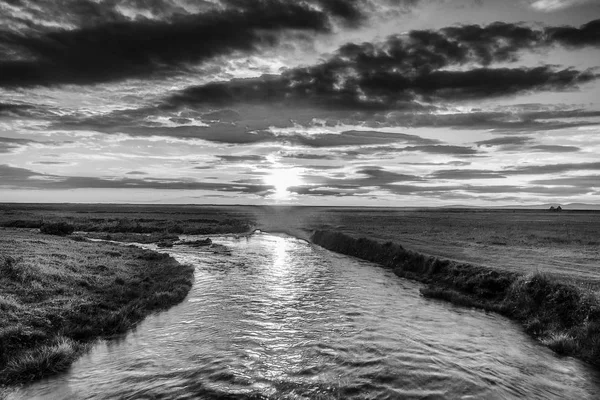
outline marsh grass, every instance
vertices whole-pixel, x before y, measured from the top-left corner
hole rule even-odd
[[[365,238],[357,239],[341,233],[325,231],[315,231],[312,236],[313,242],[330,250],[378,263],[393,269],[396,275],[424,282],[428,285],[420,291],[425,297],[441,299],[457,304],[498,312],[520,322],[528,333],[559,354],[575,356],[600,367],[600,299],[595,292],[571,284],[548,273],[538,272],[523,274],[460,263],[429,256],[405,249],[401,246],[390,242],[384,244]]]
[[[158,207],[146,206],[142,208],[134,206],[119,206],[118,209],[110,206],[82,205],[72,205],[67,209],[58,205],[36,205],[32,207],[25,205],[0,205],[0,227],[40,229],[45,233],[61,235],[69,234],[75,231],[92,232],[105,238],[109,236],[108,240],[125,241],[149,242],[149,238],[158,237],[154,241],[182,234],[204,234],[243,233],[251,231],[254,225],[253,217],[246,211],[242,209],[238,211],[212,207],[183,209],[166,206]]]
[[[193,279],[193,267],[178,264],[172,257],[152,251],[106,243],[77,242],[67,238],[14,229],[1,231],[0,240],[0,286],[2,290],[0,297],[0,386],[35,379],[64,370],[96,339],[126,332],[151,312],[169,307],[183,300],[191,287]]]
[[[55,337],[50,343],[41,345],[31,350],[23,351],[18,358],[9,359],[5,368],[5,374],[9,376],[19,376],[26,380],[32,380],[50,374],[66,371],[70,366],[87,347],[87,345],[65,337]]]

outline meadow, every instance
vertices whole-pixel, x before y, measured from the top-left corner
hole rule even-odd
[[[314,230],[330,230],[356,237],[364,237],[382,242],[391,241],[423,254],[519,273],[544,272],[589,289],[600,290],[600,211],[576,211],[566,210],[560,213],[551,213],[544,210],[370,208],[261,206],[121,205],[0,204],[0,227],[16,227],[37,229],[44,223],[64,221],[72,225],[76,231],[88,231],[88,237],[121,241],[156,242],[165,239],[173,239],[182,234],[209,234],[250,232],[255,229],[282,232],[307,239]]]

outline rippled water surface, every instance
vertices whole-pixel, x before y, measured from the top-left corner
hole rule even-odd
[[[541,398],[600,399],[600,383],[598,373],[577,360],[558,357],[526,336],[517,325],[497,315],[458,307],[420,297],[418,284],[398,278],[386,269],[333,253],[294,238],[257,233],[248,238],[219,237],[212,240],[230,249],[229,255],[178,246],[168,251],[180,261],[196,265],[195,284],[186,300],[168,311],[151,316],[125,337],[100,343],[66,374],[34,384],[13,395],[13,399],[55,398],[74,399],[141,398],[272,399],[420,399],[460,399]]]

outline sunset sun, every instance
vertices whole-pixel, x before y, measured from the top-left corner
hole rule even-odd
[[[299,176],[298,170],[294,169],[277,168],[271,171],[270,175],[265,177],[265,183],[273,186],[275,191],[272,197],[279,200],[289,198],[291,193],[287,189],[293,186],[300,185],[302,181]]]

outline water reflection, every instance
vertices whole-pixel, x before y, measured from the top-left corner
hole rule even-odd
[[[142,398],[257,398],[290,399],[365,398],[416,399],[431,395],[452,399],[459,398],[600,398],[598,374],[577,360],[559,358],[524,335],[519,327],[501,317],[422,298],[415,283],[398,279],[389,271],[317,248],[299,240],[259,233],[248,239],[214,238],[215,242],[232,249],[231,258],[183,247],[174,247],[171,253],[181,261],[196,264],[195,284],[187,300],[170,310],[147,318],[137,330],[118,340],[98,344],[92,352],[77,362],[69,373],[26,387],[11,399],[49,398],[79,399]]]

